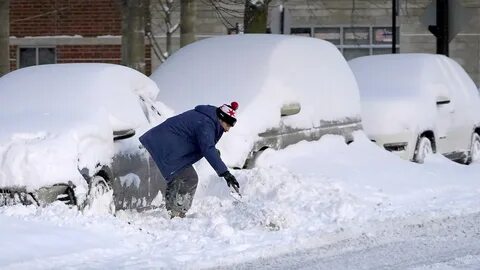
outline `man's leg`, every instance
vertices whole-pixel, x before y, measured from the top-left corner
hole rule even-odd
[[[165,203],[166,201],[166,208],[170,213],[171,217],[185,217],[186,212],[190,209],[197,186],[198,182],[198,176],[192,165],[185,168],[178,173],[167,185]]]

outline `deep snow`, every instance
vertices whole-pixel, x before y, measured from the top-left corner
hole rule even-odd
[[[100,214],[95,208],[82,213],[59,203],[43,208],[28,206],[17,206],[0,209],[0,268],[15,269],[87,268],[92,269],[137,268],[194,269],[231,264],[334,243],[374,231],[379,224],[400,220],[404,223],[417,223],[423,220],[476,213],[480,212],[480,164],[464,165],[457,164],[437,155],[429,157],[424,164],[411,163],[379,148],[368,140],[363,133],[357,132],[355,142],[347,146],[341,137],[327,136],[316,142],[302,142],[280,151],[267,150],[259,159],[257,169],[234,171],[241,186],[244,204],[230,197],[223,179],[217,177],[205,161],[197,163],[200,179],[199,188],[192,208],[185,219],[169,219],[164,209],[158,209],[145,212],[119,211],[116,217]]]

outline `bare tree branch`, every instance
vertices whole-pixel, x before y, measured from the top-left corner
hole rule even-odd
[[[223,25],[228,29],[236,28],[237,27],[236,23],[231,21],[237,21],[243,18],[243,14],[244,12],[243,8],[246,0],[201,0],[205,5],[210,6],[215,10],[216,16]]]
[[[173,48],[172,44],[173,34],[179,29],[180,23],[179,19],[174,19],[173,14],[179,10],[180,6],[180,0],[156,0],[156,4],[152,6],[156,14],[162,23],[155,24],[156,27],[152,28],[151,33],[148,33],[148,37],[152,45],[153,50],[156,57],[163,63],[173,52]],[[165,35],[165,47],[163,48],[159,43],[157,39],[155,38],[156,34]],[[156,29],[160,31],[159,33],[153,33],[153,29]],[[175,23],[174,20],[178,20]]]

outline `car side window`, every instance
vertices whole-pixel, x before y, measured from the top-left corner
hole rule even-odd
[[[454,99],[457,104],[456,106],[465,106],[471,102],[472,93],[469,93],[469,89],[472,89],[474,85],[468,85],[469,80],[472,84],[473,83],[464,70],[456,63],[451,63],[447,62],[444,66],[445,66],[446,78],[449,78],[448,82],[450,85],[450,89],[452,89],[452,99]],[[449,61],[453,62],[453,60]]]

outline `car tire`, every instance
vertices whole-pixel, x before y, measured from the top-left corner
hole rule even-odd
[[[472,138],[470,150],[469,163],[475,162],[480,160],[480,135],[477,133],[473,133]]]
[[[83,210],[88,210],[93,211],[97,213],[104,214],[115,214],[115,207],[113,197],[113,190],[110,182],[101,176],[98,175],[93,177],[90,181],[89,186],[88,193],[83,206]]]
[[[417,163],[424,163],[424,161],[427,155],[433,154],[433,150],[432,143],[430,139],[424,136],[423,136],[419,138],[415,152],[413,161]]]
[[[72,187],[68,186],[65,190],[65,192],[57,196],[57,200],[58,200],[66,204],[67,205],[76,205],[77,203],[75,193]]]
[[[269,148],[269,147],[264,146],[259,150],[255,152],[254,153],[251,158],[247,159],[244,164],[242,168],[243,169],[251,169],[255,167],[255,164],[258,158],[265,150]],[[239,167],[238,169],[240,169]]]

